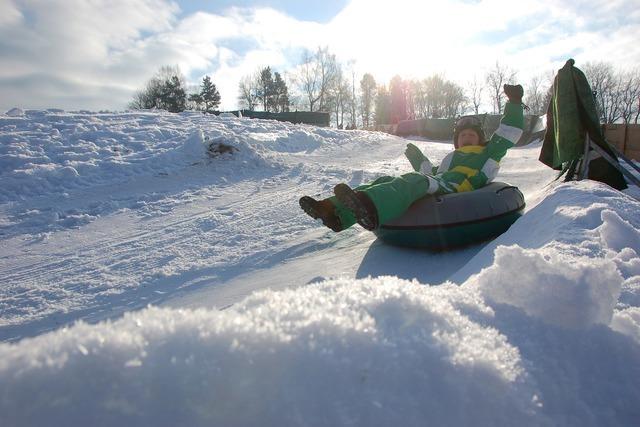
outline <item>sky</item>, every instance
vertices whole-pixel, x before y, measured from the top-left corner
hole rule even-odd
[[[515,4],[502,0],[451,0],[429,1],[327,0],[315,2],[280,0],[180,0],[0,0],[0,113],[12,108],[60,108],[68,110],[122,110],[162,65],[178,65],[190,84],[197,85],[205,75],[210,75],[222,95],[221,110],[237,109],[238,82],[241,78],[267,66],[284,75],[293,87],[295,71],[304,51],[326,46],[344,64],[348,74],[358,79],[366,72],[373,74],[378,83],[387,83],[395,74],[406,78],[422,78],[438,73],[463,85],[474,79],[481,79],[496,62],[518,72],[517,79],[523,83],[538,75],[549,75],[573,57],[578,67],[589,61],[607,61],[619,70],[640,69],[640,0],[525,0]]]

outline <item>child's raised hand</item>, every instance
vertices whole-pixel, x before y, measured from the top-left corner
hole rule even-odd
[[[425,157],[418,147],[411,143],[408,143],[404,153],[410,162],[412,166],[416,171],[420,170],[420,166],[425,159]]]
[[[512,85],[504,84],[504,92],[510,102],[518,104],[521,104],[524,91],[522,85]]]
[[[420,152],[420,151],[415,145],[411,143],[407,143],[405,151],[405,154],[408,158],[411,154],[415,154],[416,152]]]

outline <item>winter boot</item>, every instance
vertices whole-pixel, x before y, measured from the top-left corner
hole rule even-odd
[[[343,228],[339,218],[335,212],[335,206],[327,199],[321,200],[319,201],[309,196],[303,196],[299,201],[300,206],[304,211],[308,215],[315,219],[320,218],[325,226],[336,232],[342,231]]]
[[[334,193],[340,202],[353,212],[357,222],[364,228],[371,231],[376,229],[378,226],[378,216],[376,207],[370,198],[363,192],[359,191],[355,191],[342,182],[334,187]]]

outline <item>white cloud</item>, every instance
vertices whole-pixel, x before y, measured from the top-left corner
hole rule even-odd
[[[12,0],[4,0],[0,5],[0,26],[10,25],[14,25],[20,22],[23,17],[16,5]]]
[[[66,108],[83,108],[102,104],[103,108],[114,107],[120,102],[124,90],[137,80],[130,71],[147,68],[141,65],[123,63],[117,59],[137,59],[129,54],[131,47],[141,44],[142,33],[169,29],[178,10],[177,6],[160,0],[119,0],[87,2],[80,0],[33,0],[19,3],[16,7],[21,18],[0,23],[0,97],[3,107],[19,104],[30,107],[60,106]],[[107,95],[101,100],[93,98],[97,95]],[[50,89],[42,93],[43,88]]]
[[[205,74],[213,74],[213,79],[221,93],[222,101],[222,109],[236,108],[238,85],[243,76],[254,73],[258,68],[269,66],[282,72],[293,67],[299,58],[286,56],[285,52],[304,46],[314,48],[322,43],[323,26],[316,23],[298,21],[272,9],[260,8],[256,9],[232,8],[223,16],[205,13],[198,13],[185,18],[170,35],[191,44],[193,56],[191,60],[179,64],[184,72],[200,79]],[[211,67],[202,66],[204,60],[215,65]],[[237,51],[231,50],[232,45],[236,47]]]
[[[640,62],[640,15],[633,0],[610,0],[570,1],[532,0],[515,4],[504,0],[460,1],[428,1],[394,0],[392,8],[387,1],[354,0],[330,22],[322,24],[297,20],[271,8],[231,8],[220,14],[200,12],[178,19],[178,5],[164,0],[108,0],[87,2],[82,0],[6,0],[0,4],[0,107],[124,108],[132,95],[161,65],[178,65],[194,84],[205,74],[211,75],[221,92],[224,109],[236,108],[237,85],[241,77],[267,65],[281,72],[292,70],[298,61],[301,49],[327,45],[342,61],[355,60],[356,72],[371,72],[379,82],[387,82],[395,73],[407,77],[425,77],[434,73],[445,73],[448,78],[463,82],[483,73],[497,61],[519,71],[520,80],[558,68],[572,55],[579,65],[590,60],[607,60],[617,67],[639,66]]]
[[[177,11],[176,7],[159,0],[138,0],[134,2],[123,0],[88,2],[80,0],[56,0],[42,1],[37,0],[21,3],[20,8],[23,18],[20,22],[1,26],[3,54],[26,57],[40,60],[32,63],[33,70],[41,69],[44,64],[49,71],[54,66],[54,71],[87,66],[95,66],[98,61],[106,60],[113,51],[125,49],[145,31],[156,31],[169,28],[173,14]]]

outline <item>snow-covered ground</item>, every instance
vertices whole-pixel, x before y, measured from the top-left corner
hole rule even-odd
[[[4,426],[43,425],[330,425],[639,425],[640,409],[640,194],[635,188],[622,193],[595,182],[554,183],[555,173],[538,162],[539,143],[511,150],[503,162],[499,179],[519,186],[527,200],[526,214],[496,241],[438,254],[386,246],[357,226],[337,235],[304,215],[296,203],[301,194],[328,195],[338,181],[356,185],[384,174],[400,174],[411,168],[403,155],[406,140],[379,133],[334,130],[266,121],[158,112],[101,113],[15,110],[0,116],[0,422]],[[450,143],[415,141],[436,164],[452,147]],[[208,147],[227,147],[231,152],[213,156]]]

